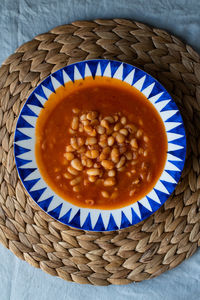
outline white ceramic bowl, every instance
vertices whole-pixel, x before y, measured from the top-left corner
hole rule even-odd
[[[25,188],[34,201],[48,214],[60,222],[76,228],[93,231],[110,231],[128,227],[137,223],[145,219],[158,210],[168,198],[173,191],[180,177],[184,165],[186,149],[186,143],[185,132],[182,118],[178,109],[175,103],[162,85],[148,74],[141,70],[131,65],[117,61],[105,60],[91,60],[76,63],[65,67],[48,76],[43,82],[39,84],[29,97],[23,107],[18,120],[15,133],[14,147],[16,164],[19,175]],[[46,184],[41,175],[35,160],[35,127],[38,116],[44,104],[52,93],[60,86],[68,83],[66,82],[82,79],[88,76],[93,76],[94,80],[96,75],[116,78],[126,82],[142,92],[155,107],[159,113],[164,123],[168,141],[168,148],[167,159],[163,173],[150,193],[149,193],[142,199],[131,205],[118,209],[106,210],[83,208],[78,207],[62,199]]]

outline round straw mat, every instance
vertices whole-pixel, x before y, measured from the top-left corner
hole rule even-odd
[[[0,69],[0,143],[0,181],[1,185],[0,198],[0,240],[3,245],[8,248],[17,256],[32,265],[54,276],[58,276],[68,281],[97,285],[120,284],[127,284],[133,281],[140,281],[154,277],[176,266],[195,252],[200,244],[200,160],[200,56],[189,46],[163,30],[151,28],[143,24],[123,19],[108,20],[80,21],[54,28],[50,32],[38,35],[33,39],[20,47],[5,61]],[[187,158],[182,177],[174,193],[161,209],[145,221],[124,230],[100,233],[77,230],[61,224],[44,213],[27,195],[18,177],[13,154],[13,137],[18,115],[24,103],[37,84],[51,73],[73,62],[94,58],[102,58],[120,60],[134,65],[146,71],[156,78],[164,85],[178,105],[182,114],[187,134]]]

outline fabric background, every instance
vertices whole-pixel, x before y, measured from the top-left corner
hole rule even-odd
[[[109,0],[0,0],[0,65],[19,46],[23,43],[33,38],[34,36],[47,31],[56,26],[68,23],[77,20],[101,18],[128,18],[147,23],[148,24],[165,29],[181,38],[200,52],[200,1],[194,0]],[[130,300],[159,300],[186,300],[184,299],[197,300],[200,296],[200,250],[189,259],[173,270],[165,273],[157,278],[139,283],[134,283],[124,286],[95,287],[90,285],[79,285],[75,283],[66,282],[58,278],[53,277],[31,266],[15,257],[11,252],[0,245],[0,299],[3,300],[52,300],[56,299],[79,300],[85,299],[90,300],[110,300],[114,299],[119,300],[123,299]]]

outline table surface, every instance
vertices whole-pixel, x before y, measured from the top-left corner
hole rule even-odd
[[[200,51],[200,40],[196,37],[200,37],[200,20],[199,16],[200,4],[199,0],[119,0],[48,0],[0,0],[0,39],[1,43],[0,54],[0,65],[19,46],[23,43],[31,39],[36,35],[48,31],[56,26],[69,23],[73,21],[78,20],[101,18],[128,18],[143,22],[164,29],[177,36],[192,46],[195,50]],[[198,251],[189,259],[176,268],[153,279],[139,283],[134,283],[124,286],[117,286],[97,287],[89,285],[80,285],[75,283],[67,282],[59,278],[53,277],[31,266],[15,257],[11,252],[0,245],[0,282],[1,300],[35,300],[68,299],[77,300],[87,298],[87,300],[94,299],[101,300],[122,299],[153,300],[161,299],[164,300],[183,300],[187,299],[194,300],[199,299],[200,289],[200,251]]]

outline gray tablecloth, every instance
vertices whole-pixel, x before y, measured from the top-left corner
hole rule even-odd
[[[180,37],[199,51],[200,47],[200,2],[196,0],[122,0],[11,0],[0,0],[0,64],[19,46],[23,43],[31,39],[36,35],[47,31],[56,26],[78,20],[101,18],[128,18],[133,19],[153,25],[167,30]],[[52,277],[20,260],[7,250],[0,245],[0,300],[47,300],[61,299],[74,300],[85,299],[92,300],[97,299],[110,300],[114,299],[119,300],[129,299],[146,300],[183,300],[187,299],[194,300],[200,299],[200,251],[175,269],[165,273],[154,279],[140,283],[121,286],[96,287],[88,285],[84,286],[73,283],[66,282],[58,278]]]

